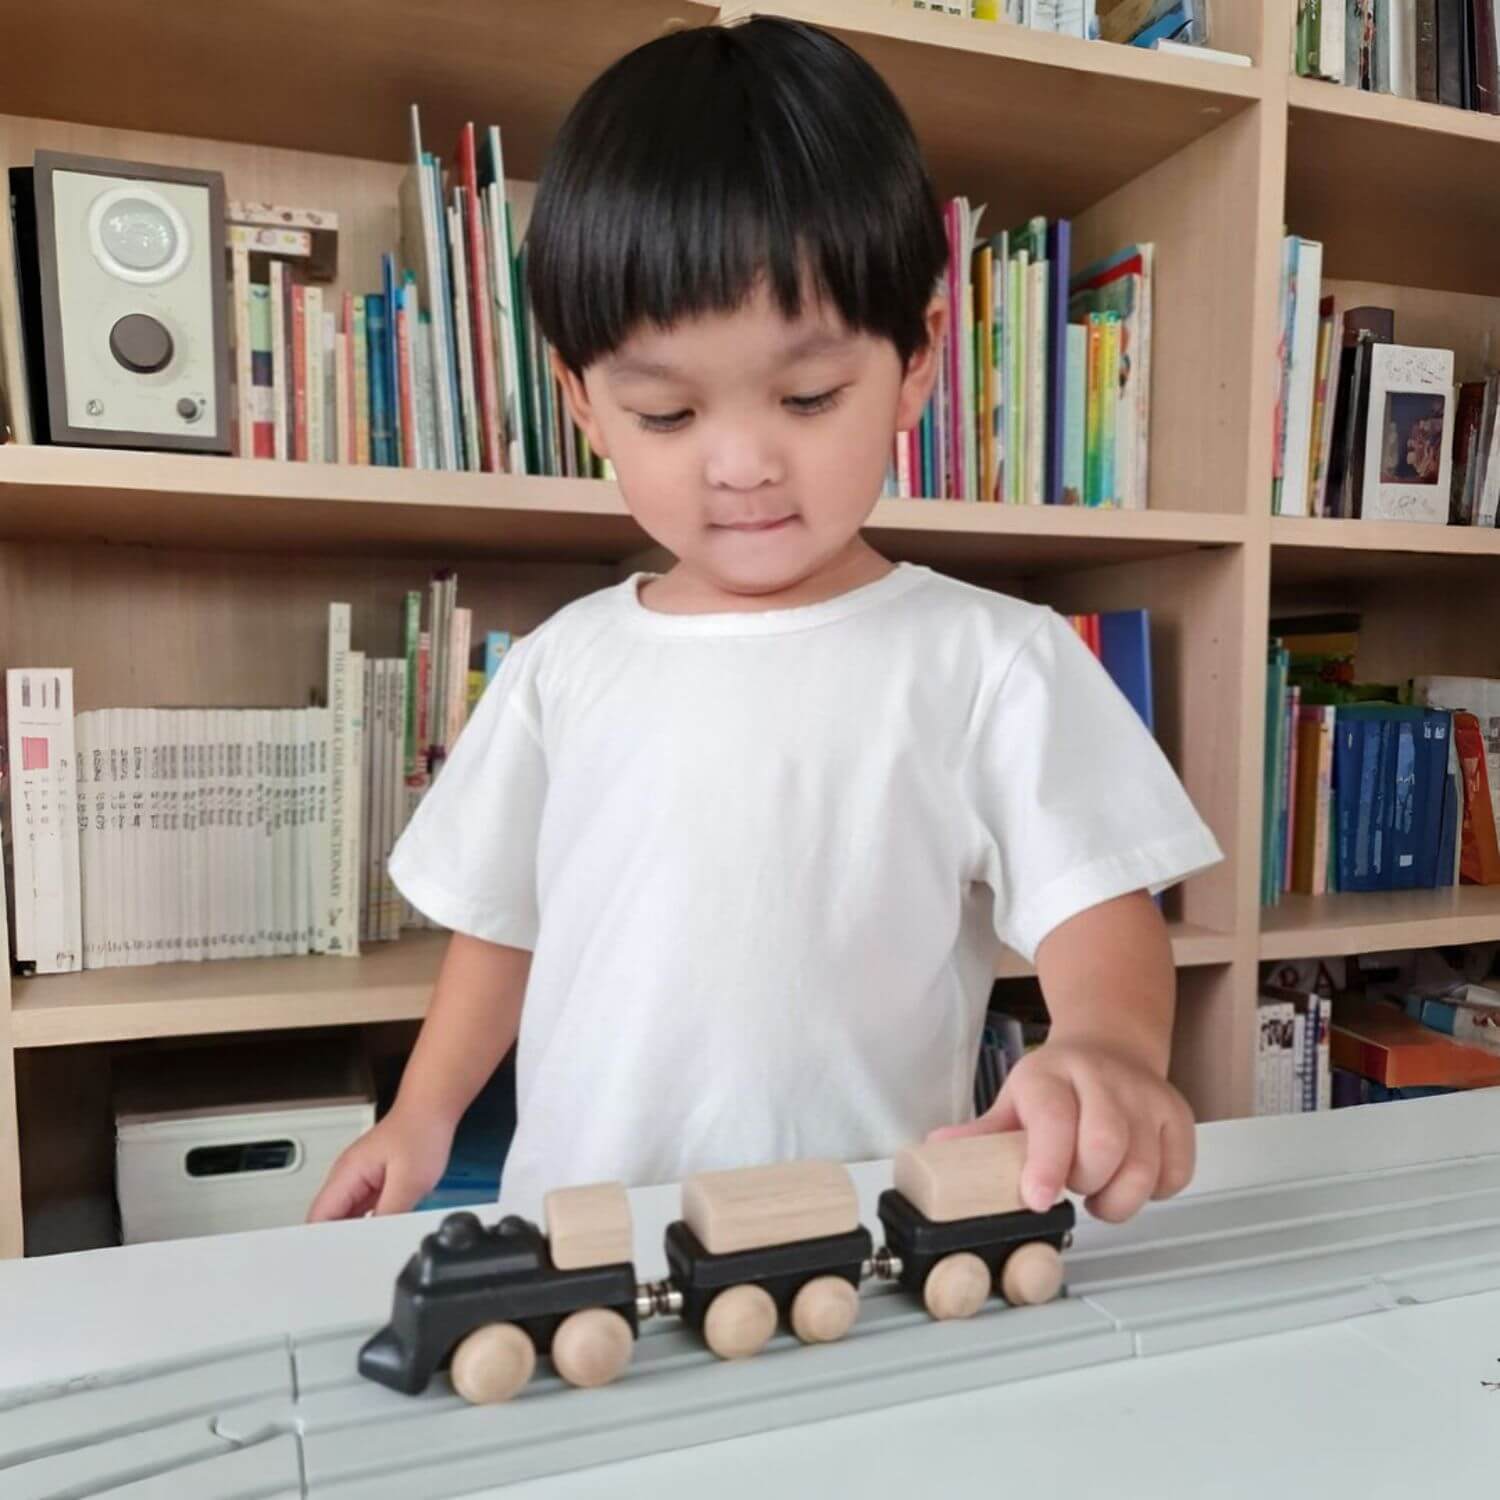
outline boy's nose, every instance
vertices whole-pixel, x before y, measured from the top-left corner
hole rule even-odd
[[[781,482],[784,477],[784,465],[772,446],[759,441],[751,434],[725,434],[715,440],[706,458],[705,477],[710,487],[719,490],[750,491]]]

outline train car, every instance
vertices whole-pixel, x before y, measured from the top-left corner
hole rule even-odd
[[[683,1218],[669,1225],[664,1236],[671,1284],[682,1295],[681,1316],[722,1359],[742,1358],[758,1353],[783,1323],[806,1343],[842,1338],[857,1319],[860,1281],[872,1250],[871,1234],[859,1221],[857,1195],[848,1171],[836,1163],[811,1161],[696,1175],[683,1184]]]
[[[1041,1215],[1024,1207],[1018,1185],[1025,1156],[1024,1132],[965,1137],[908,1147],[893,1162],[893,1187],[883,1192],[877,1205],[889,1254],[899,1261],[898,1284],[923,1301],[930,1315],[938,1320],[971,1316],[997,1291],[1012,1306],[1052,1301],[1063,1289],[1062,1251],[1070,1241],[1076,1213],[1066,1198]]]
[[[545,1200],[548,1235],[524,1218],[510,1214],[488,1229],[469,1211],[449,1214],[436,1232],[428,1235],[397,1278],[391,1322],[362,1346],[357,1366],[365,1376],[409,1395],[424,1390],[435,1372],[447,1365],[454,1389],[475,1404],[508,1400],[530,1380],[538,1355],[549,1355],[558,1374],[574,1385],[595,1386],[614,1379],[629,1361],[639,1327],[631,1218],[624,1188],[610,1184],[554,1191]]]

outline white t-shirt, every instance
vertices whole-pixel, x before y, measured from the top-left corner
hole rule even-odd
[[[408,900],[445,927],[534,952],[517,1047],[518,1127],[503,1173],[502,1202],[532,1213],[550,1188],[609,1179],[633,1185],[680,1179],[692,1171],[811,1157],[856,1160],[889,1155],[938,1126],[970,1119],[976,1053],[1000,941],[1029,959],[1051,928],[1095,903],[1141,888],[1159,889],[1223,857],[1154,739],[1078,635],[1051,610],[901,563],[883,578],[822,603],[753,613],[663,614],[640,603],[642,574],[569,604],[512,649],[390,859],[390,873]]]

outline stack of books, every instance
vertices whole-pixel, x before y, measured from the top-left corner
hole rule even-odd
[[[443,571],[431,581],[425,623],[420,590],[405,596],[403,658],[370,659],[352,646],[350,605],[330,604],[326,703],[306,708],[97,709],[74,713],[72,669],[11,669],[7,674],[5,738],[11,771],[9,840],[17,962],[37,973],[167,962],[314,953],[355,955],[363,943],[396,939],[404,928],[431,925],[400,898],[386,870],[390,853],[512,643],[508,631],[491,631],[474,646],[470,612],[456,605],[456,578]]]
[[[1500,884],[1500,806],[1500,680],[1423,675],[1402,684],[1359,684],[1353,679],[1358,616],[1324,616],[1274,622],[1268,659],[1261,900],[1274,906],[1288,890],[1314,896],[1332,892],[1434,888],[1461,883]]]
[[[1271,505],[1273,514],[1494,526],[1500,505],[1500,429],[1494,420],[1500,375],[1455,386],[1453,351],[1396,344],[1394,311],[1380,306],[1344,307],[1338,295],[1321,289],[1322,244],[1293,234],[1283,241],[1278,397],[1274,420]]]
[[[1495,0],[1298,0],[1293,63],[1297,73],[1361,89],[1489,113],[1500,113],[1500,92],[1497,88],[1497,18],[1500,12]]]
[[[230,296],[236,351],[237,453],[242,457],[451,470],[608,477],[609,465],[594,454],[562,405],[524,288],[526,254],[516,243],[499,128],[479,134],[471,122],[460,131],[450,171],[423,145],[418,107],[410,111],[411,165],[400,187],[400,250],[383,253],[381,286],[331,302],[326,287],[310,279],[294,242],[280,248],[261,239],[252,263],[248,244],[232,253]],[[266,282],[251,281],[251,265],[264,265]],[[278,209],[277,222],[292,223],[298,211]]]
[[[1035,218],[1016,229],[981,239],[982,210],[957,197],[944,210],[950,251],[946,287],[951,312],[933,396],[919,425],[898,436],[885,488],[886,495],[1029,505],[1056,504],[1143,509],[1147,504],[1150,414],[1153,245],[1138,244],[1081,271],[1072,272],[1070,221]]]

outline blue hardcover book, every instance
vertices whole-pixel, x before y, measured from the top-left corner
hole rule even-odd
[[[1170,39],[1187,26],[1190,20],[1189,11],[1184,3],[1175,6],[1158,20],[1148,25],[1130,39],[1129,46],[1151,48],[1158,39]]]
[[[1445,812],[1446,777],[1451,716],[1446,710],[1428,708],[1424,713],[1419,774],[1421,785],[1417,870],[1417,887],[1427,889],[1435,888],[1439,883],[1440,853]]]
[[[391,464],[399,468],[406,463],[400,414],[400,389],[396,333],[397,289],[397,272],[394,255],[386,251],[382,256],[383,295],[386,312],[384,343],[385,385],[390,423],[390,441],[388,449]]]
[[[1451,715],[1449,715],[1448,736],[1448,764],[1444,766],[1441,817],[1437,861],[1436,882],[1438,887],[1451,887],[1455,882],[1455,863],[1462,824],[1463,802],[1463,790],[1460,772],[1455,763]]]
[[[1148,729],[1154,733],[1153,695],[1150,650],[1150,627],[1148,610],[1139,609],[1102,613],[1098,616],[1101,659],[1108,673],[1135,709]]]
[[[1418,770],[1423,727],[1419,713],[1416,720],[1406,715],[1393,723],[1393,777],[1390,792],[1391,814],[1389,832],[1388,884],[1391,889],[1408,889],[1416,887],[1424,784]]]
[[[1359,803],[1359,790],[1363,742],[1363,726],[1340,710],[1336,716],[1334,766],[1334,800],[1337,835],[1337,884],[1340,891],[1348,890],[1355,863],[1355,835]]]
[[[492,680],[498,672],[504,657],[511,645],[512,639],[510,632],[493,630],[486,633],[484,664],[485,679],[487,684]]]
[[[1047,255],[1049,262],[1049,332],[1047,358],[1047,402],[1049,415],[1044,484],[1044,500],[1051,504],[1064,504],[1064,441],[1067,422],[1068,380],[1067,343],[1071,240],[1070,220],[1058,219],[1049,224],[1047,230]]]
[[[389,398],[385,386],[385,360],[386,314],[384,297],[380,294],[367,294],[365,300],[367,327],[367,349],[371,434],[372,463],[381,466],[392,466]]]

